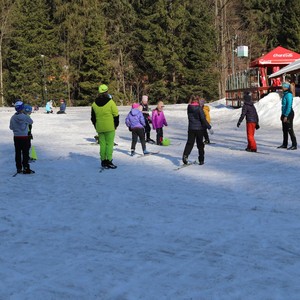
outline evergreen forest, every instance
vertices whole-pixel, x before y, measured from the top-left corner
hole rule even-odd
[[[245,69],[250,61],[280,45],[300,53],[300,6],[291,0],[115,0],[0,0],[0,106],[10,106],[19,98],[30,104],[44,106],[48,100],[66,99],[69,105],[90,105],[98,92],[98,86],[102,83],[106,83],[117,104],[127,104],[140,100],[143,94],[149,95],[150,105],[162,99],[167,103],[180,103],[187,102],[191,94],[197,94],[210,101],[225,97],[225,82],[227,75],[234,71]],[[249,49],[249,58],[237,58],[234,51],[238,45],[246,45]]]

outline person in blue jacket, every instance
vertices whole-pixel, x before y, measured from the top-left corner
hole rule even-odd
[[[188,122],[188,138],[184,150],[182,160],[184,164],[188,164],[188,158],[194,146],[196,140],[198,151],[198,163],[203,166],[204,163],[204,147],[203,138],[204,128],[207,128],[212,135],[213,131],[211,125],[206,121],[205,115],[201,106],[200,105],[198,96],[192,95],[190,99],[190,102],[187,108]]]
[[[290,83],[286,82],[285,81],[282,85],[283,92],[282,101],[281,117],[280,119],[282,122],[283,139],[283,143],[277,148],[281,148],[291,150],[296,150],[297,148],[297,142],[293,127],[294,112],[292,107],[293,105],[293,95],[292,95]],[[292,143],[292,147],[291,145],[288,149],[288,135],[289,133]]]
[[[59,114],[65,114],[66,112],[65,113],[66,109],[66,101],[64,99],[60,99],[60,110],[56,113]]]

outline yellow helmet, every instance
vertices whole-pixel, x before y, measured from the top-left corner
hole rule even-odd
[[[104,84],[102,84],[100,85],[98,91],[99,89],[99,93],[103,93],[108,91],[108,86]]]

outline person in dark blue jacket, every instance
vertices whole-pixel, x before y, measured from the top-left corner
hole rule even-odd
[[[282,148],[290,150],[296,150],[297,148],[297,142],[293,127],[294,112],[292,107],[293,103],[293,96],[290,87],[290,83],[286,82],[285,81],[282,85],[283,93],[282,100],[281,119],[282,123],[283,139],[283,143],[277,148]],[[292,142],[292,146],[288,148],[288,134],[289,134]]]
[[[193,148],[196,139],[198,151],[198,161],[200,165],[204,165],[204,145],[203,140],[204,128],[209,128],[211,135],[213,132],[211,126],[207,121],[204,113],[196,96],[192,95],[190,99],[190,102],[187,108],[188,122],[188,138],[183,154],[182,160],[184,164],[188,164],[188,158]]]
[[[56,113],[59,114],[65,114],[66,112],[65,113],[66,109],[66,103],[64,99],[60,99],[60,110]]]
[[[255,107],[252,101],[252,98],[250,92],[247,92],[244,96],[244,103],[242,109],[241,115],[238,121],[237,126],[238,128],[246,116],[246,120],[247,126],[246,124],[247,136],[248,144],[246,149],[245,150],[249,152],[257,152],[257,147],[256,142],[254,137],[255,131],[255,129],[259,129],[259,120],[257,112]]]

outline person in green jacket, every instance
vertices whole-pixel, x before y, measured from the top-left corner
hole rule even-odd
[[[110,94],[108,94],[108,86],[102,83],[99,87],[99,94],[92,105],[91,110],[91,120],[98,134],[99,141],[100,147],[100,152],[101,166],[104,168],[109,169],[107,168],[115,169],[117,166],[113,164],[112,159],[115,134],[115,131],[119,124],[119,113],[117,107]]]

